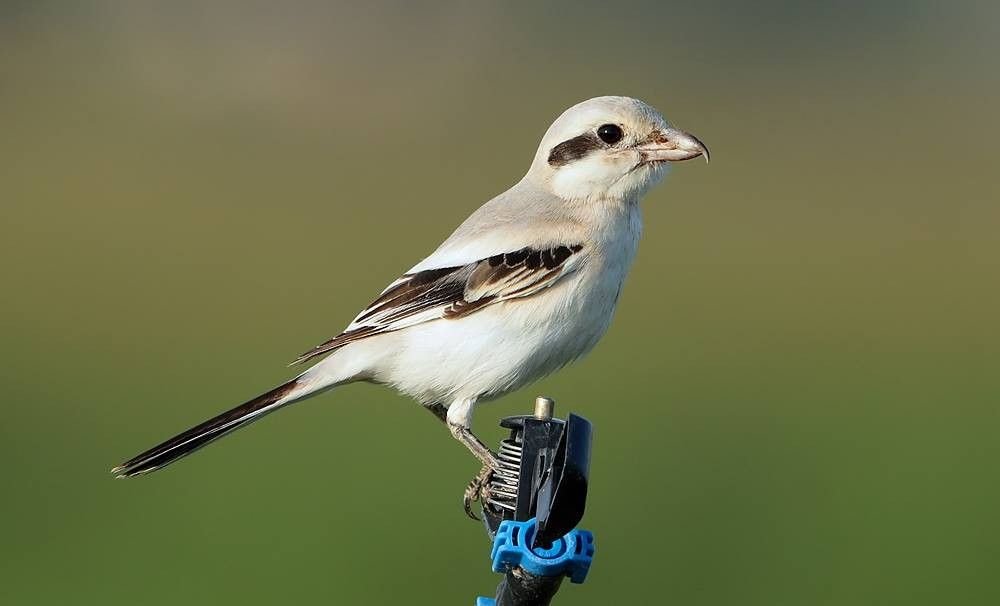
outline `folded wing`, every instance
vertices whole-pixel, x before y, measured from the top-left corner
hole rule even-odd
[[[437,319],[457,319],[500,301],[528,297],[548,287],[575,270],[581,261],[582,244],[569,244],[546,248],[525,247],[512,252],[502,253],[464,265],[425,270],[405,275],[391,284],[364,310],[358,315],[345,331],[300,356],[293,365],[328,353],[357,340]]]

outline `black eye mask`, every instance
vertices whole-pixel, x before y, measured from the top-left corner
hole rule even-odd
[[[581,159],[593,151],[607,147],[594,133],[586,133],[565,141],[553,147],[549,154],[548,161],[549,164],[556,167],[565,165],[575,160]]]

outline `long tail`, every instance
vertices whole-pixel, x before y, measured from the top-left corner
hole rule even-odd
[[[111,470],[116,477],[123,478],[148,473],[163,467],[248,424],[281,407],[322,391],[323,387],[315,385],[301,376],[198,425],[132,458]]]

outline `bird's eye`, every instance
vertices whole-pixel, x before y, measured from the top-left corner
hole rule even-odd
[[[618,126],[614,124],[604,124],[598,128],[597,133],[598,137],[607,144],[612,145],[618,142],[622,139],[623,135],[622,129]]]

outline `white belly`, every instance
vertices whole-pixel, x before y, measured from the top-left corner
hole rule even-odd
[[[437,320],[402,331],[396,335],[386,335],[387,346],[395,350],[391,365],[373,377],[376,381],[387,383],[425,403],[441,402],[448,403],[457,399],[488,399],[518,388],[547,374],[589,351],[606,331],[613,313],[615,291],[581,296],[580,281],[558,285],[530,298],[499,303],[459,320]]]

